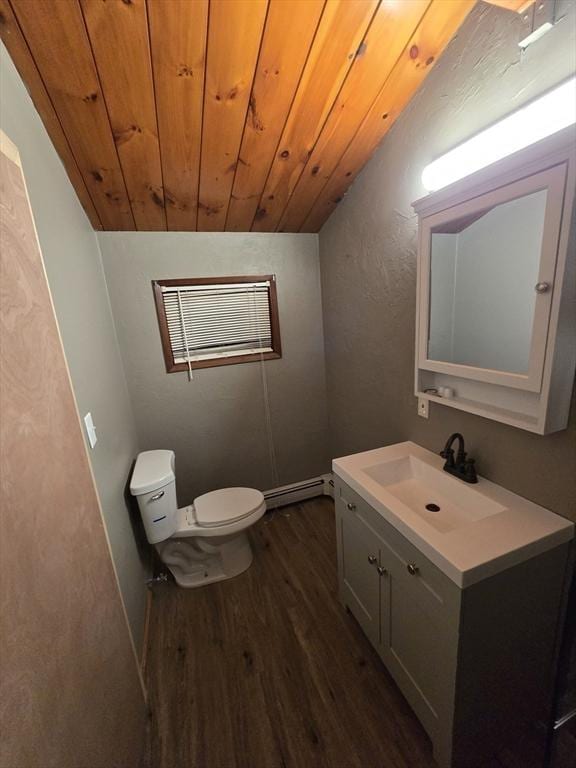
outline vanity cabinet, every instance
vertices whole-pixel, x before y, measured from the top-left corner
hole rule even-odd
[[[354,615],[433,741],[435,758],[441,768],[484,768],[494,764],[495,756],[503,748],[514,751],[525,768],[542,768],[545,748],[545,729],[541,726],[549,721],[551,683],[553,675],[557,622],[561,612],[564,581],[569,558],[569,544],[564,544],[463,589],[459,587],[336,474],[335,490],[340,600]]]

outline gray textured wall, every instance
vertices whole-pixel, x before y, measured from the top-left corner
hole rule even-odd
[[[178,504],[189,504],[196,495],[222,486],[245,485],[265,490],[275,485],[269,457],[260,363],[253,363],[198,370],[189,384],[186,373],[166,374],[150,281],[157,279],[243,274],[276,274],[283,358],[264,362],[268,383],[273,437],[281,485],[327,472],[327,422],[318,248],[316,235],[277,235],[221,233],[102,233],[98,234],[111,301],[142,449],[169,448],[176,452]]]
[[[70,182],[22,82],[4,47],[0,44],[0,90],[2,102],[0,113],[1,127],[19,149],[51,291],[76,399],[81,415],[91,411],[97,429],[98,443],[89,453],[122,592],[136,646],[140,650],[144,623],[147,563],[142,561],[136,541],[129,509],[124,500],[124,487],[129,475],[133,458],[138,449],[135,426],[122,366],[96,237],[80,205]]]
[[[569,430],[543,437],[432,403],[428,421],[417,416],[413,380],[416,285],[416,219],[410,203],[425,194],[419,178],[426,163],[573,73],[576,66],[576,3],[561,2],[562,21],[522,55],[517,47],[520,19],[514,14],[479,3],[343,201],[320,232],[320,248],[332,457],[408,439],[438,451],[451,431],[462,431],[483,475],[520,494],[576,520],[576,410],[573,406]]]

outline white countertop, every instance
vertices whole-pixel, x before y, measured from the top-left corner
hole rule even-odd
[[[481,504],[483,495],[488,504],[501,504],[502,510],[481,519],[468,521],[454,530],[440,532],[385,488],[365,471],[381,463],[409,456],[413,456],[435,469],[442,471],[445,459],[411,442],[406,442],[336,459],[332,463],[334,472],[461,588],[466,587],[573,539],[575,531],[574,523],[481,477],[477,484],[468,484],[443,472],[443,477],[457,486],[446,486],[451,490]]]

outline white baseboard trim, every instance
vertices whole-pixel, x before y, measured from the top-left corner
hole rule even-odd
[[[325,474],[317,477],[268,490],[263,493],[268,510],[275,509],[279,507],[300,502],[312,498],[324,495],[329,495],[333,497],[333,483],[331,474]]]

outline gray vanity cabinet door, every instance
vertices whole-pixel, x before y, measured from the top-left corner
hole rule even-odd
[[[341,587],[342,593],[341,598],[351,611],[372,643],[377,647],[380,641],[380,579],[377,568],[380,556],[379,541],[374,532],[357,513],[347,512],[340,516],[341,534],[341,568],[342,578]]]
[[[433,739],[438,735],[439,723],[450,717],[449,704],[452,700],[451,690],[454,683],[457,643],[457,638],[443,619],[443,605],[427,583],[425,567],[412,576],[408,570],[406,560],[383,543],[381,560],[386,571],[381,580],[381,638],[380,653],[385,663],[428,732]]]

